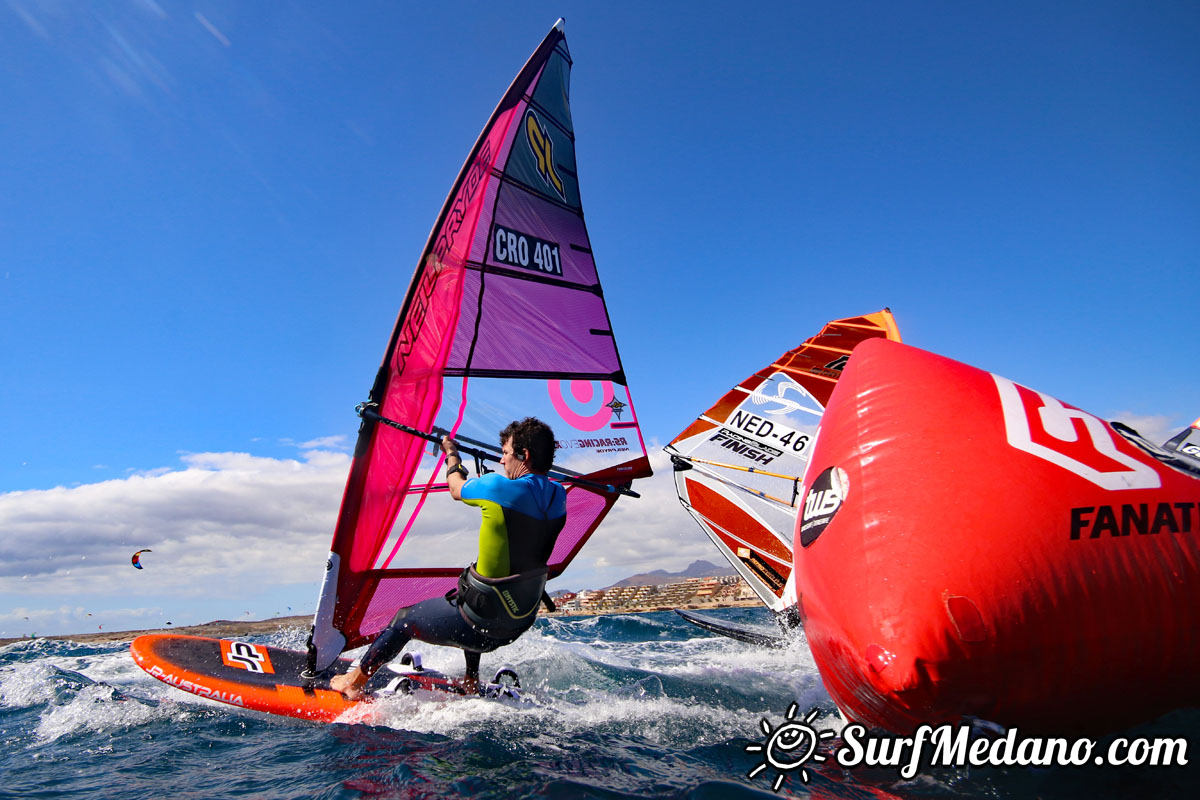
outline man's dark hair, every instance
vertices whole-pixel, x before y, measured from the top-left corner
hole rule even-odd
[[[529,451],[529,461],[527,465],[531,470],[541,473],[547,472],[553,464],[555,441],[552,430],[548,425],[534,417],[528,417],[519,422],[513,421],[500,432],[500,441],[502,446],[505,441],[511,438],[513,451],[518,454],[525,450]]]

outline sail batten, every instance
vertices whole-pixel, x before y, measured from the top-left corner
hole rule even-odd
[[[442,453],[422,438],[380,421],[393,421],[420,433],[436,430],[488,442],[510,421],[533,415],[549,423],[556,434],[556,470],[567,489],[567,523],[552,552],[551,575],[561,572],[593,533],[620,493],[615,489],[651,472],[599,282],[580,200],[568,87],[571,62],[560,23],[543,40],[501,99],[459,173],[418,260],[369,399],[378,420],[364,415],[337,524],[312,638],[313,668],[324,669],[342,650],[370,642],[399,608],[446,592],[477,546],[478,517],[445,496]]]
[[[524,281],[593,294],[597,294],[600,289],[599,284],[580,284],[536,274],[528,274],[489,264],[471,262],[464,264],[465,268],[482,273],[507,277],[517,280]]]

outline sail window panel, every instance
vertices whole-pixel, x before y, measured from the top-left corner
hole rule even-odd
[[[532,275],[542,275],[589,287],[599,282],[584,221],[577,213],[550,203],[513,184],[495,182],[489,189],[489,195],[498,194],[492,225],[480,225],[476,232],[472,252],[473,259],[504,268],[527,271]]]
[[[361,635],[373,638],[389,624],[397,609],[413,605],[431,597],[444,596],[449,590],[457,587],[457,573],[450,575],[403,575],[396,577],[385,577],[380,580],[363,615],[359,628]]]
[[[444,566],[444,553],[468,551],[475,547],[478,539],[478,529],[474,515],[464,514],[461,506],[450,501],[446,486],[439,447],[436,454],[427,452],[421,465],[403,495],[403,506],[395,517],[391,530],[374,563],[376,569],[423,568]],[[413,541],[422,542],[420,547],[404,546]],[[435,446],[425,445],[426,451],[433,451]]]
[[[422,446],[420,442],[387,427],[379,429],[371,447],[369,469],[363,481],[361,504],[355,523],[355,531],[346,565],[357,572],[374,566],[379,553],[384,547],[394,520],[408,499],[400,488],[411,478],[422,456]]]
[[[592,527],[607,509],[610,503],[605,497],[579,487],[573,487],[567,494],[567,513],[566,522],[556,541],[549,563],[552,567],[566,561],[588,536]]]
[[[633,464],[645,456],[636,421],[632,418],[630,394],[624,386],[602,379],[562,379],[556,378],[517,380],[475,375],[465,378],[448,377],[445,383],[444,402],[434,423],[438,428],[455,431],[460,440],[473,447],[481,441],[486,449],[499,450],[498,432],[511,422],[529,416],[543,420],[553,429],[556,441],[554,468],[565,472],[586,475],[607,474],[600,482],[644,475],[649,466],[632,466],[628,471],[612,472],[619,465]],[[444,539],[444,532],[453,527],[454,522],[440,522],[434,532]],[[426,562],[405,561],[406,566],[427,566]],[[423,513],[427,515],[434,511],[431,505]],[[475,467],[470,458],[467,467]]]
[[[464,277],[463,307],[447,368],[454,370],[505,370],[517,373],[610,374],[618,372],[620,365],[602,296],[591,292],[500,275],[469,270]],[[475,299],[479,296],[482,281],[482,320]]]

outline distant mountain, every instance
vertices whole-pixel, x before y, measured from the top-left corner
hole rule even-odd
[[[691,563],[687,568],[680,572],[668,572],[662,569],[635,575],[604,588],[656,585],[679,582],[689,578],[733,576],[738,573],[730,566],[718,566],[704,560],[698,560]],[[575,590],[565,590],[549,591],[550,597],[555,598]]]
[[[635,586],[656,585],[677,582],[690,578],[737,575],[736,571],[730,566],[718,566],[703,560],[697,560],[691,564],[683,571],[674,573],[663,570],[655,570],[647,573],[637,574],[605,588]]]

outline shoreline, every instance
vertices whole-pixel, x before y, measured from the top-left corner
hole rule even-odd
[[[756,598],[752,599],[724,601],[714,603],[698,602],[693,602],[675,606],[636,606],[581,610],[561,610],[554,612],[541,611],[538,617],[565,617],[617,615],[622,614],[682,610],[700,611],[733,608],[740,608],[761,607],[763,603]]]
[[[0,648],[14,643],[42,640],[70,641],[84,643],[110,643],[129,642],[141,635],[168,633],[172,634],[224,638],[275,633],[285,629],[310,627],[312,615],[299,615],[254,621],[216,620],[196,625],[137,630],[67,634],[41,635],[33,638],[27,637],[0,638]],[[664,611],[673,611],[677,607],[645,606],[633,606],[599,610],[542,612],[538,616],[551,618],[566,617],[597,616]],[[747,600],[716,603],[689,603],[677,608],[702,611],[726,608],[753,607],[762,605],[756,600]]]
[[[277,617],[266,620],[251,621],[217,620],[190,626],[174,626],[150,629],[70,634],[40,635],[35,637],[0,638],[0,647],[17,642],[37,641],[42,639],[86,643],[106,643],[129,642],[141,635],[166,633],[170,634],[204,636],[215,638],[227,638],[240,636],[275,633],[281,630],[296,627],[307,628],[311,623],[312,615]]]

